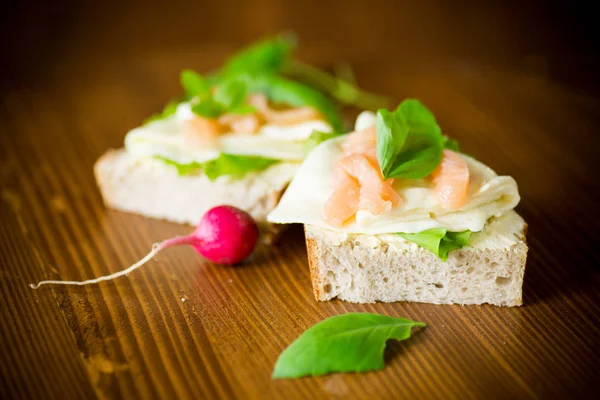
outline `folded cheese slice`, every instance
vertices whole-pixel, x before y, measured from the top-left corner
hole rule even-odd
[[[520,199],[516,182],[510,176],[498,176],[492,169],[470,157],[462,155],[468,164],[471,180],[466,204],[459,209],[450,211],[442,209],[434,193],[433,184],[430,179],[402,180],[396,179],[393,186],[404,202],[387,213],[375,216],[367,211],[358,211],[356,217],[348,221],[341,227],[332,227],[323,218],[324,205],[334,189],[333,173],[334,165],[341,155],[341,144],[345,138],[341,137],[324,142],[311,152],[300,167],[277,207],[268,215],[267,220],[273,223],[300,223],[324,228],[343,233],[381,234],[402,232],[407,233],[416,233],[433,228],[444,227],[451,231],[460,231],[469,230],[476,232],[483,230],[487,220],[494,216],[498,216],[515,207]]]
[[[271,125],[263,125],[256,134],[242,134],[226,133],[219,136],[217,146],[213,148],[196,148],[189,146],[184,137],[182,125],[186,120],[192,118],[193,114],[189,103],[181,103],[175,114],[161,120],[154,121],[130,131],[125,138],[125,146],[128,153],[134,156],[143,157],[162,157],[183,164],[195,162],[202,163],[218,157],[220,153],[263,157],[287,161],[301,161],[304,157],[303,145],[305,140],[309,138],[313,131],[331,132],[332,128],[328,123],[322,120],[311,120],[297,124],[285,126]]]

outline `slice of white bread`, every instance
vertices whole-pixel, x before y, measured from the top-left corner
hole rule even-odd
[[[150,217],[185,224],[196,225],[207,210],[215,206],[223,204],[231,205],[246,211],[261,225],[266,226],[266,216],[277,204],[283,192],[292,178],[299,164],[293,163],[278,163],[263,171],[250,173],[242,179],[231,179],[223,175],[212,182],[202,173],[180,176],[175,167],[157,159],[133,157],[123,149],[107,151],[96,163],[94,167],[95,176],[105,204],[109,207]]]
[[[472,234],[470,246],[450,252],[447,262],[443,262],[431,252],[394,234],[382,235],[344,235],[305,224],[307,250],[313,287],[316,299],[324,301],[336,298],[357,303],[408,301],[441,304],[480,304],[487,303],[500,306],[517,306],[522,304],[522,289],[528,248],[525,239],[527,225],[516,212],[510,211],[488,222],[484,231]]]

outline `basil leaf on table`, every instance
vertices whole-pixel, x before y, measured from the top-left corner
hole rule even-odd
[[[409,99],[402,102],[393,113],[383,109],[378,111],[377,124],[377,152],[379,164],[384,178],[394,178],[415,179],[427,177],[440,164],[444,145],[444,140],[440,128],[431,112],[418,100]]]
[[[190,163],[181,163],[162,157],[155,157],[166,163],[173,166],[177,169],[179,175],[183,176],[202,171],[210,180],[214,180],[221,176],[227,175],[237,179],[242,178],[251,172],[263,170],[281,161],[279,160],[257,156],[235,155],[233,154],[221,153],[217,158],[201,163],[194,162]]]
[[[335,372],[360,372],[383,369],[384,365],[383,353],[388,339],[404,340],[410,337],[411,328],[419,326],[424,327],[425,323],[382,315],[365,313],[349,313],[332,317],[318,323],[307,330],[282,352],[277,361],[272,376],[274,378],[296,378],[310,375],[315,376]]]
[[[430,251],[440,258],[443,261],[447,261],[448,256],[451,251],[462,248],[468,245],[470,241],[470,236],[472,232],[468,230],[461,232],[448,232],[446,228],[434,228],[417,233],[397,233],[406,240],[413,242]]]

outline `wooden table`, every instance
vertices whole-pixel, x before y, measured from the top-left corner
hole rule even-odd
[[[591,398],[598,394],[600,283],[598,242],[600,238],[598,162],[600,99],[558,82],[561,71],[590,71],[577,55],[561,64],[552,45],[535,54],[536,43],[523,45],[530,38],[513,12],[494,6],[399,5],[388,1],[377,7],[352,2],[346,7],[299,1],[285,6],[275,0],[243,5],[232,17],[230,3],[173,6],[167,12],[156,5],[108,7],[74,5],[69,13],[45,6],[31,11],[38,20],[14,19],[8,27],[24,26],[24,36],[7,48],[0,103],[0,398],[334,398]],[[177,74],[184,66],[206,71],[217,66],[230,51],[256,36],[291,26],[304,39],[299,57],[319,65],[331,66],[337,58],[351,61],[361,83],[368,88],[400,98],[418,97],[436,113],[445,132],[457,138],[465,149],[501,173],[512,175],[519,182],[522,200],[517,210],[529,221],[529,253],[522,308],[441,306],[413,303],[358,305],[337,301],[317,304],[312,294],[302,233],[298,226],[288,230],[277,247],[259,249],[252,262],[239,268],[222,268],[203,261],[189,248],[170,250],[130,277],[89,287],[47,287],[34,292],[26,284],[43,278],[84,279],[116,271],[142,257],[153,242],[188,232],[191,228],[105,209],[92,176],[92,164],[107,148],[121,146],[124,134],[178,92]],[[326,317],[352,311],[367,311],[420,320],[428,324],[406,342],[388,344],[386,369],[379,372],[274,381],[269,377],[278,354],[304,330]],[[362,20],[366,29],[353,29]]]

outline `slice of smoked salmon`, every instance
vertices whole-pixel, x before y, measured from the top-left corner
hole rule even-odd
[[[232,132],[242,134],[253,134],[258,132],[260,126],[262,121],[261,117],[257,112],[252,114],[245,114],[241,115],[231,114],[225,114],[221,116],[218,120],[221,125],[229,128]]]
[[[184,121],[183,128],[184,139],[187,145],[198,148],[213,147],[220,132],[220,126],[218,121],[206,118],[196,115],[195,115],[190,119]]]
[[[357,211],[360,198],[360,187],[357,181],[348,175],[342,166],[339,163],[334,170],[334,181],[335,186],[332,194],[325,204],[324,209],[325,220],[330,224],[334,226],[341,226],[347,220],[353,216]]]
[[[325,220],[339,225],[355,214],[358,209],[366,210],[376,215],[391,211],[392,207],[400,203],[401,199],[392,187],[389,181],[384,180],[378,167],[371,162],[364,154],[352,154],[341,159],[336,165],[334,172],[334,190],[325,207]],[[358,202],[356,194],[358,188]]]
[[[400,202],[400,198],[388,182],[384,180],[378,165],[374,165],[365,155],[359,154],[353,154],[340,160],[340,163],[349,175],[357,180],[360,186],[360,199],[358,209],[362,209],[367,210],[376,215],[391,211],[392,207]]]
[[[248,97],[247,103],[255,107],[258,112],[263,115],[266,121],[271,124],[278,125],[291,125],[317,119],[322,119],[322,117],[316,109],[311,107],[301,107],[284,110],[274,110],[269,106],[267,97],[263,94],[253,94]]]
[[[353,132],[349,134],[342,144],[343,155],[360,154],[375,153],[376,149],[376,128],[374,126],[362,130]]]
[[[433,182],[435,186],[435,193],[443,209],[452,210],[458,209],[466,203],[469,184],[469,171],[468,166],[463,158],[458,154],[446,148],[443,153],[442,161],[432,174]]]

